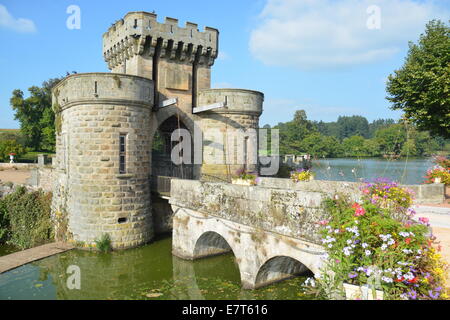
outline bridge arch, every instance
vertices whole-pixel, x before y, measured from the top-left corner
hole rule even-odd
[[[267,260],[262,264],[257,273],[255,280],[255,288],[261,287],[272,283],[291,278],[304,274],[314,274],[310,269],[297,259],[287,256],[280,255],[278,256],[274,256]]]
[[[228,242],[223,236],[216,232],[212,231],[207,231],[202,234],[197,240],[194,247],[194,258],[200,258],[210,256],[218,255],[230,252],[234,252]]]

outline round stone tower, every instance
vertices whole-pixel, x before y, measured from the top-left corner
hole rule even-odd
[[[202,176],[202,180],[224,180],[229,181],[231,177],[241,170],[249,172],[258,172],[258,139],[259,117],[262,112],[262,108],[264,97],[263,93],[256,91],[240,89],[207,89],[199,91],[198,97],[199,105],[210,105],[216,103],[223,103],[224,107],[209,110],[198,114],[201,118],[201,126],[203,134],[203,162],[201,172]]]
[[[57,133],[56,158],[57,181],[54,182],[53,214],[64,234],[66,239],[92,244],[105,233],[110,235],[113,248],[125,248],[134,247],[148,242],[153,237],[149,176],[151,168],[150,161],[150,145],[149,128],[151,121],[154,92],[153,80],[133,75],[104,73],[89,73],[68,76],[53,89],[53,106],[56,116],[56,129]]]

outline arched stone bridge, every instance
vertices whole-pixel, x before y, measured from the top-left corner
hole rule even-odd
[[[243,287],[247,289],[253,289],[309,271],[316,275],[320,272],[321,258],[325,252],[321,245],[317,222],[327,217],[320,207],[324,197],[338,191],[329,186],[326,190],[321,183],[308,185],[308,190],[303,189],[307,184],[300,184],[285,186],[270,186],[278,180],[283,180],[290,185],[290,180],[264,178],[259,186],[246,186],[223,183],[214,183],[189,180],[172,179],[169,202],[173,210],[173,236],[172,253],[179,258],[192,260],[232,251],[236,259]]]

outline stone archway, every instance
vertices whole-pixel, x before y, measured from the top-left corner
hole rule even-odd
[[[209,231],[202,234],[196,242],[194,249],[194,256],[197,258],[201,258],[203,257],[217,255],[232,252],[232,249],[228,243],[221,235],[213,231]]]
[[[272,283],[291,278],[304,274],[312,274],[312,271],[308,269],[305,265],[296,259],[286,256],[276,256],[269,259],[260,267],[256,276],[255,283],[255,288],[261,287]]]
[[[194,152],[196,152],[194,145],[194,134],[201,131],[191,116],[174,107],[167,107],[156,112],[152,120],[152,125],[150,129],[150,138],[152,142],[152,152],[151,156],[152,172],[153,177],[159,176],[174,177],[184,179],[199,179],[200,175],[200,170],[201,164],[194,164]],[[189,131],[191,138],[191,164],[185,164],[178,166],[174,165],[171,160],[170,153],[172,149],[179,142],[171,142],[171,133],[177,129],[185,129]],[[162,138],[163,143],[160,142]]]

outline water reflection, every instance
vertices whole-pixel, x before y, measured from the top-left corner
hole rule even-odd
[[[410,159],[387,160],[378,158],[373,158],[351,159],[322,159],[313,161],[313,171],[316,172],[316,179],[321,180],[350,181],[371,180],[378,177],[386,177],[404,184],[419,184],[423,183],[424,177],[428,168],[433,167],[433,162],[431,158],[423,159],[416,158]]]
[[[75,250],[47,258],[0,275],[0,299],[55,299],[62,300],[95,299],[191,299],[199,300],[208,299],[303,299],[307,298],[300,293],[300,285],[305,279],[299,278],[289,280],[256,290],[245,290],[241,289],[239,270],[233,255],[229,254],[193,261],[186,261],[171,255],[171,238],[165,238],[143,247],[106,254]],[[81,290],[70,290],[66,283],[70,274],[66,273],[67,269],[71,264],[79,267],[81,271]]]

